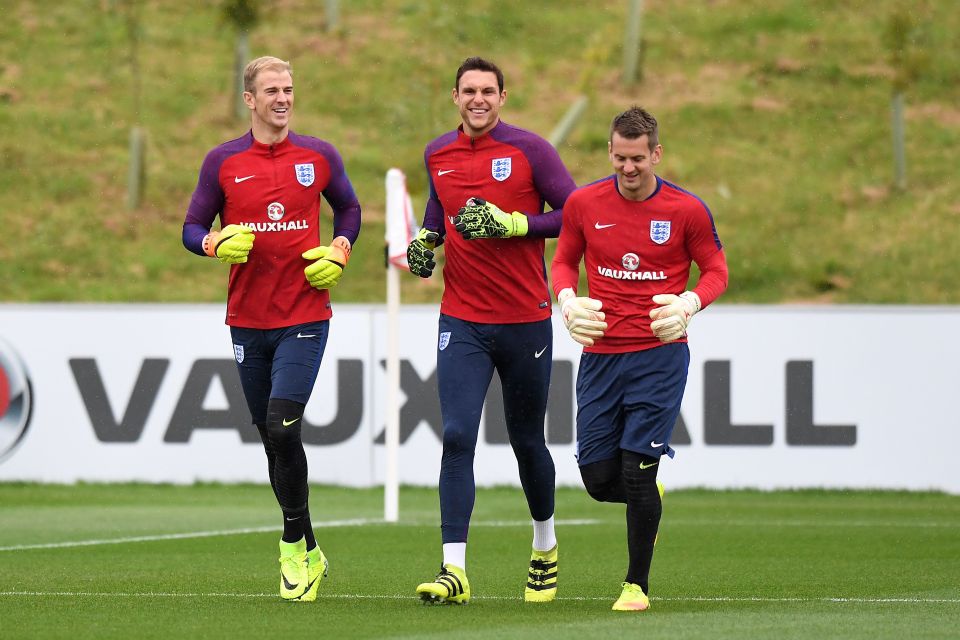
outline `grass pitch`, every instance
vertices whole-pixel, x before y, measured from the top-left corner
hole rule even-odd
[[[401,523],[383,524],[381,491],[314,486],[310,500],[318,539],[333,566],[316,603],[284,603],[277,596],[278,515],[268,486],[41,485],[2,484],[0,496],[0,638],[250,638],[308,636],[330,638],[581,638],[641,636],[645,638],[954,638],[960,618],[960,497],[926,493],[805,491],[792,492],[668,491],[651,578],[652,609],[640,614],[611,612],[626,566],[623,506],[593,503],[581,489],[561,489],[557,495],[560,578],[559,600],[548,605],[525,605],[522,598],[531,534],[522,493],[516,488],[479,490],[468,552],[468,570],[474,597],[468,606],[425,606],[413,595],[416,584],[433,576],[441,560],[436,490],[405,487],[401,492]]]

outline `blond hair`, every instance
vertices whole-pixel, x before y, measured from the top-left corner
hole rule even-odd
[[[281,72],[287,72],[292,76],[293,73],[291,63],[272,56],[263,56],[250,61],[246,66],[243,73],[244,91],[251,93],[255,93],[255,80],[260,73],[265,70],[271,70]]]

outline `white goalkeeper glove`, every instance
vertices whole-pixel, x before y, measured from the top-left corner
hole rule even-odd
[[[692,291],[686,291],[678,296],[673,294],[656,294],[652,299],[655,304],[660,305],[651,310],[649,315],[652,320],[651,329],[654,335],[665,344],[686,336],[686,330],[692,318],[701,308],[701,301],[698,295]]]
[[[601,301],[587,297],[577,297],[572,288],[565,288],[558,293],[558,300],[561,305],[561,312],[566,327],[572,339],[583,346],[593,346],[596,340],[602,338],[608,325],[605,321],[605,314],[601,311],[602,305]]]

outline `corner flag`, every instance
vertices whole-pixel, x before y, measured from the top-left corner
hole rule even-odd
[[[414,217],[411,199],[407,191],[405,176],[401,169],[392,168],[386,174],[386,225],[387,259],[390,264],[402,269],[407,269],[406,251],[409,244],[415,236],[418,230]]]

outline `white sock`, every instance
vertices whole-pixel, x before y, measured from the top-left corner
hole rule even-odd
[[[465,564],[466,542],[458,543],[445,543],[442,545],[443,551],[443,564],[451,564],[461,569],[465,570]]]
[[[554,515],[548,519],[543,521],[533,520],[533,548],[538,551],[550,551],[557,543],[554,525]]]

